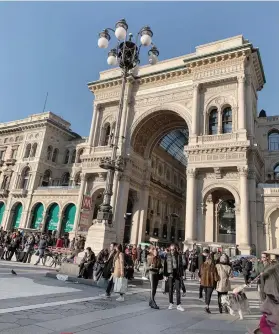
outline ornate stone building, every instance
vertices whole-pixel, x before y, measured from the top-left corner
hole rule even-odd
[[[238,245],[242,253],[279,247],[279,191],[276,186],[279,175],[279,117],[266,117],[264,110],[258,115],[257,103],[258,93],[264,86],[265,79],[259,50],[241,35],[197,47],[195,53],[163,61],[153,66],[142,66],[130,76],[127,84],[117,153],[125,158],[125,172],[117,172],[113,188],[114,225],[116,229],[117,241],[135,243],[148,240],[153,237],[164,243],[184,241],[190,245],[194,243],[221,244],[228,248]],[[5,124],[0,127],[1,138],[0,149],[5,148],[6,152],[1,172],[2,185],[7,175],[12,179],[8,189],[2,186],[1,194],[5,209],[1,224],[8,228],[15,211],[14,205],[20,201],[24,205],[21,222],[25,226],[31,226],[35,203],[43,203],[44,211],[41,227],[46,228],[51,204],[56,202],[59,207],[57,226],[58,231],[65,230],[65,208],[69,202],[76,205],[75,224],[66,230],[79,231],[81,224],[90,226],[102,201],[107,172],[99,167],[100,161],[110,156],[112,140],[117,117],[121,85],[121,74],[118,68],[99,73],[101,78],[87,85],[95,97],[92,123],[89,138],[85,141],[69,130],[69,124],[52,114],[40,114],[23,121]],[[57,141],[59,152],[63,146],[78,153],[74,159],[68,158],[73,164],[63,164],[64,155],[56,165],[46,157],[48,146],[56,147],[52,141]],[[41,135],[36,158],[24,156],[30,133]],[[17,128],[23,133],[16,161],[11,164]],[[92,209],[86,212],[82,208],[84,194],[92,199]],[[28,192],[24,188],[24,168],[30,168]],[[62,174],[68,172],[69,186],[64,188]],[[52,170],[51,185],[46,181],[45,170]],[[32,151],[34,136],[30,142]],[[47,117],[56,119],[47,121]],[[5,137],[9,144],[5,146]],[[10,136],[14,142],[10,144]]]

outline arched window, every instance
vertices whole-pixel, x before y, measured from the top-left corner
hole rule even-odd
[[[216,135],[218,132],[218,113],[217,109],[213,109],[210,113],[209,116],[209,135]]]
[[[80,186],[81,182],[81,172],[78,172],[75,177],[75,184],[76,186]]]
[[[81,163],[81,159],[80,158],[83,153],[83,149],[82,149],[78,151],[77,162],[77,163]]]
[[[19,188],[24,189],[28,189],[28,185],[30,174],[30,169],[31,168],[27,167],[22,171],[21,180],[21,187]]]
[[[76,151],[75,149],[72,153],[71,159],[71,163],[75,163],[76,157]]]
[[[50,170],[46,170],[43,176],[42,182],[42,186],[45,187],[50,186],[51,184],[51,172]]]
[[[222,133],[231,133],[232,131],[232,111],[231,107],[228,107],[223,110],[222,119]]]
[[[64,164],[68,164],[69,160],[69,157],[70,153],[68,149],[67,149],[65,153]]]
[[[111,129],[110,124],[108,124],[105,129],[105,133],[104,146],[105,146],[109,145],[110,139]]]
[[[70,175],[68,172],[64,174],[62,178],[62,186],[68,186],[69,184],[70,179]]]
[[[269,133],[268,138],[268,149],[271,151],[278,151],[279,149],[279,132],[277,131],[273,131]]]
[[[52,146],[48,146],[47,151],[47,160],[51,160],[52,152],[53,149]]]
[[[30,155],[31,148],[31,144],[28,144],[26,147],[24,158],[28,158]]]
[[[53,152],[52,158],[52,162],[56,162],[57,160],[58,155],[59,151],[56,147]]]
[[[274,178],[275,180],[279,180],[279,164],[277,164],[274,169]]]
[[[35,157],[37,148],[37,143],[35,143],[32,145],[31,155],[29,156],[34,157]]]

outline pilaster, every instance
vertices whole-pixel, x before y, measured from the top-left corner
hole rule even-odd
[[[194,169],[187,169],[187,193],[186,214],[185,239],[187,240],[191,240],[189,241],[195,240],[196,234],[195,228],[196,220],[196,213],[197,209],[196,204],[196,196],[197,198],[196,189],[196,170]]]

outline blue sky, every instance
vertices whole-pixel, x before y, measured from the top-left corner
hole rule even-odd
[[[160,51],[160,59],[165,59],[193,52],[195,46],[236,35],[242,34],[260,49],[265,71],[267,83],[259,96],[259,110],[264,108],[269,115],[279,114],[278,104],[276,99],[279,89],[279,67],[278,63],[279,45],[279,22],[278,18],[279,2],[144,2],[16,2],[1,2],[0,10],[0,122],[21,119],[31,114],[42,112],[46,93],[50,92],[46,109],[56,113],[72,123],[72,129],[82,135],[88,136],[92,113],[92,95],[87,88],[87,83],[98,79],[98,72],[108,68],[106,61],[107,50],[97,49],[98,32],[108,26],[113,26],[118,19],[126,18],[130,31],[135,33],[144,25],[150,25],[154,33],[154,41]]]

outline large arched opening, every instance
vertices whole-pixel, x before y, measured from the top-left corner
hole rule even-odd
[[[22,214],[23,208],[22,203],[18,202],[19,203],[15,203],[12,209],[11,230],[12,229],[17,229],[21,226],[20,225]]]
[[[43,221],[43,217],[44,207],[42,203],[36,203],[31,211],[31,223],[30,228],[34,229],[38,229],[42,228]]]
[[[4,202],[0,202],[0,227],[2,223],[5,210],[5,203]]]
[[[236,198],[232,192],[225,188],[219,187],[215,187],[207,192],[204,196],[204,213],[205,217],[204,222],[204,231],[199,235],[204,235],[204,240],[207,242],[211,242],[223,244],[234,245],[236,244],[236,235],[237,225],[236,208],[238,204],[238,198]]]
[[[74,226],[74,222],[76,213],[76,207],[73,203],[69,203],[64,210],[63,219],[62,218],[61,234],[68,233],[72,231],[73,231]]]
[[[45,228],[45,231],[48,232],[57,231],[58,227],[59,219],[59,205],[56,203],[54,203],[48,208],[47,213]]]
[[[189,136],[190,116],[186,109],[181,108],[175,109],[154,109],[143,114],[133,125],[131,131],[131,147],[134,152],[143,159],[151,162],[150,185],[149,198],[146,219],[142,223],[141,240],[149,241],[151,237],[157,239],[159,244],[184,241],[184,234],[182,237],[180,232],[185,230],[186,188],[186,179],[187,157],[184,148],[188,144]],[[176,216],[175,222],[172,218],[174,213]]]
[[[268,235],[269,235],[270,240],[268,244],[268,247],[271,249],[279,248],[279,208],[275,209],[270,215],[269,220],[270,227]]]

